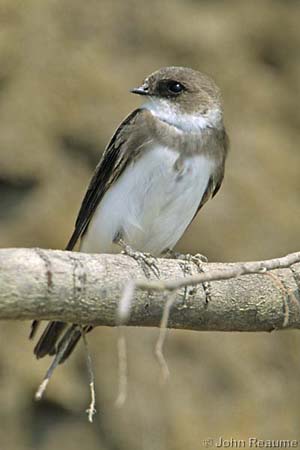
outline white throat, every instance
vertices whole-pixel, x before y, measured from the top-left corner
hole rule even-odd
[[[187,113],[181,113],[176,107],[166,100],[148,97],[148,101],[141,107],[147,109],[154,115],[161,120],[166,122],[182,130],[182,131],[197,132],[209,127],[218,127],[222,118],[221,112],[219,108],[210,109],[206,115],[198,113],[191,114]]]

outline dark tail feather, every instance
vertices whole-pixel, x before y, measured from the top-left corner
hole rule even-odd
[[[58,345],[57,351],[59,351],[62,345],[69,339],[68,345],[67,346],[60,360],[59,364],[62,364],[71,354],[76,346],[82,335],[82,333],[86,333],[90,332],[93,328],[92,326],[85,326],[81,329],[76,325],[72,325],[72,326],[65,334],[61,340]],[[70,333],[67,332],[70,331]]]
[[[39,327],[40,323],[40,321],[38,320],[34,320],[33,322],[32,320],[31,326],[31,330],[29,336],[30,341],[32,339],[33,339]]]
[[[68,324],[63,322],[55,321],[48,324],[35,347],[34,352],[37,358],[41,358],[47,355],[53,356],[59,352],[63,347],[65,347],[58,361],[59,364],[63,363],[72,353],[82,334],[90,332],[94,327],[87,325],[81,328],[76,324],[71,325],[62,336],[62,334]],[[35,320],[32,325],[32,330],[29,337],[34,337],[38,324]]]
[[[52,355],[56,353],[56,345],[59,338],[63,331],[67,325],[66,323],[58,321],[50,322],[45,329],[34,349],[34,353],[38,359],[43,357],[47,355],[47,354]],[[33,335],[36,332],[34,331]]]
[[[60,359],[59,364],[61,364],[70,356],[79,340],[81,336],[81,329],[79,329],[77,325],[72,325],[66,332],[60,341],[57,348],[57,354],[63,346],[67,345]]]

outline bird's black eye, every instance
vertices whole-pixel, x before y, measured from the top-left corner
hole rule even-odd
[[[173,79],[163,79],[158,82],[154,90],[154,95],[156,95],[159,97],[170,98],[179,96],[183,91],[187,90],[185,86],[178,81],[177,81]]]
[[[176,81],[171,80],[166,83],[167,90],[172,94],[178,94],[182,92],[185,88],[182,84]]]

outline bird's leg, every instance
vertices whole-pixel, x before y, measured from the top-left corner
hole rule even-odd
[[[184,276],[189,275],[193,275],[190,267],[190,263],[194,263],[196,266],[199,273],[204,273],[204,265],[208,262],[208,258],[201,254],[192,255],[190,254],[182,254],[168,249],[164,256],[176,259],[181,260],[180,266],[184,274]],[[184,295],[183,308],[188,307],[188,299],[194,295],[196,291],[197,287],[192,287],[186,286],[185,288]],[[210,285],[209,281],[202,284],[205,296],[205,301],[207,305],[211,298]]]
[[[188,259],[189,262],[196,262],[191,260],[193,260],[193,258],[195,258],[201,262],[203,263],[207,263],[208,262],[208,258],[206,256],[199,253],[198,253],[195,255],[187,254],[183,254],[179,252],[175,252],[175,251],[171,249],[167,249],[163,254],[163,257],[167,258],[171,258],[180,260],[184,260],[184,261]]]
[[[158,279],[160,276],[160,272],[158,267],[156,263],[156,258],[149,253],[145,253],[141,252],[135,250],[123,240],[123,238],[118,235],[114,240],[114,243],[118,245],[122,248],[122,253],[127,255],[131,257],[140,264],[147,278],[150,278],[152,272]]]
[[[204,273],[205,271],[204,267],[208,262],[208,258],[205,256],[201,254],[191,255],[191,262],[193,262],[196,266],[199,273]],[[204,293],[205,297],[205,304],[208,305],[208,304],[211,299],[211,286],[209,281],[207,281],[202,283]]]

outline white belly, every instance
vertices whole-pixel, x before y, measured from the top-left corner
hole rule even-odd
[[[196,212],[206,188],[214,166],[213,161],[201,155],[195,156],[185,159],[179,171],[174,165],[180,154],[164,147],[157,147],[150,151],[126,168],[115,184],[106,192],[95,213],[81,244],[81,251],[91,253],[112,253],[119,252],[120,248],[113,243],[115,236],[120,232],[125,240],[133,249],[157,255],[167,249],[172,249],[180,238],[191,221]]]

